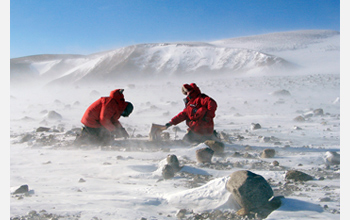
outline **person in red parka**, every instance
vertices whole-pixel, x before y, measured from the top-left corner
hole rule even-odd
[[[187,96],[184,100],[185,106],[184,110],[174,117],[165,125],[167,128],[173,125],[176,125],[186,120],[186,124],[189,128],[187,133],[183,139],[184,141],[195,142],[201,142],[207,140],[213,140],[217,139],[214,130],[214,122],[215,112],[217,108],[217,104],[215,100],[200,91],[200,90],[195,83],[185,84],[182,87],[182,93]]]
[[[123,127],[118,120],[121,116],[126,117],[130,115],[133,110],[133,106],[130,102],[126,102],[123,95],[124,89],[117,89],[110,92],[110,97],[102,97],[97,100],[89,106],[82,117],[81,122],[84,126],[81,134],[76,140],[77,143],[86,142],[97,144],[101,144],[105,145],[110,143],[110,141],[114,139],[114,136],[128,138],[129,136],[125,129]]]

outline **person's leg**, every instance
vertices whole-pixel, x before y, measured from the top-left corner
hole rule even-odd
[[[98,137],[99,144],[104,145],[110,145],[114,139],[114,136],[112,135],[110,131],[109,131],[103,127],[102,127],[99,132]]]
[[[188,131],[183,138],[183,141],[191,143],[201,143],[206,141],[207,140],[214,140],[218,141],[219,140],[214,134],[208,135],[206,135],[198,134],[190,130],[188,130]]]

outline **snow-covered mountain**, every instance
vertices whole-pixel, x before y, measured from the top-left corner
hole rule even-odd
[[[150,77],[175,76],[191,74],[228,74],[284,70],[294,67],[307,65],[310,61],[300,63],[294,57],[290,51],[300,51],[313,52],[322,53],[327,57],[327,52],[332,51],[338,53],[340,49],[339,38],[340,33],[335,31],[313,30],[311,31],[299,31],[276,33],[229,39],[206,43],[200,42],[164,43],[131,45],[123,48],[87,55],[37,55],[11,59],[11,82],[27,82],[33,80],[39,80],[45,84],[60,83],[73,83],[95,81],[108,81],[128,77]],[[282,53],[288,51],[288,56]]]

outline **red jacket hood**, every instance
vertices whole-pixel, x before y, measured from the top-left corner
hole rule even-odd
[[[127,104],[125,101],[123,93],[124,89],[115,89],[110,92],[110,97],[116,100],[119,105],[121,110],[123,111],[125,108]]]
[[[195,83],[191,83],[190,85],[186,84],[183,85],[184,89],[185,87],[186,89],[189,93],[188,95],[189,99],[191,99],[195,98],[201,94],[201,91],[200,90]]]

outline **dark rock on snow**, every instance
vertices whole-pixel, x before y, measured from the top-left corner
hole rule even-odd
[[[264,149],[260,157],[263,158],[273,158],[275,155],[275,150],[273,149]]]
[[[198,162],[201,163],[211,163],[212,156],[214,155],[214,151],[208,147],[206,148],[204,148],[196,150],[196,157]]]
[[[28,185],[22,185],[16,189],[13,190],[12,194],[18,194],[27,193],[29,192],[29,188]]]
[[[340,163],[340,154],[336,153],[338,152],[327,151],[326,154],[326,163],[330,165],[339,165]]]
[[[263,177],[252,172],[247,170],[241,170],[235,172],[231,174],[229,179],[226,184],[226,189],[232,193],[233,197],[238,204],[243,208],[236,213],[239,215],[246,215],[252,211],[256,213],[264,213],[264,215],[268,214],[275,209],[279,207],[280,203],[279,199],[273,199],[273,191],[271,187],[268,183]]]
[[[251,126],[251,130],[254,130],[261,129],[261,125],[258,123],[252,123]]]
[[[175,173],[173,167],[168,164],[166,164],[162,169],[162,175],[164,179],[170,179],[174,177]]]
[[[179,162],[177,156],[173,154],[169,154],[167,157],[167,164],[171,166],[175,172],[179,171],[181,168],[179,164]]]
[[[205,144],[212,150],[213,150],[215,154],[220,154],[224,152],[224,147],[225,147],[224,143],[223,143],[219,141],[211,140],[207,140],[203,143]]]
[[[289,170],[286,174],[285,179],[289,180],[300,181],[306,181],[313,180],[313,177],[303,172],[295,170]]]

